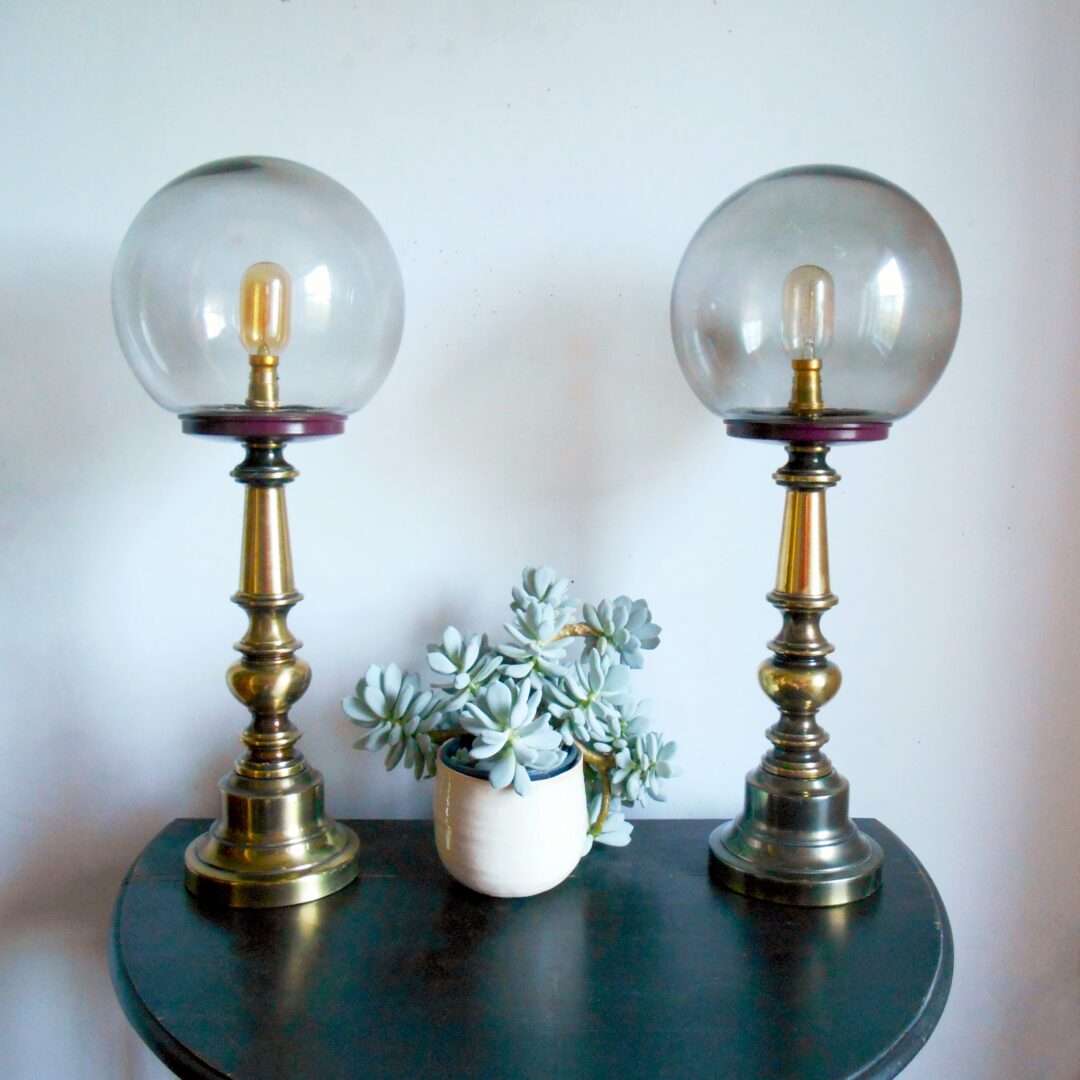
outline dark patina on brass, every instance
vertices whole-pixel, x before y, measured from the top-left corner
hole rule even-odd
[[[829,737],[817,721],[817,712],[836,694],[841,682],[840,669],[827,658],[834,648],[820,631],[821,616],[837,603],[829,582],[825,494],[840,478],[825,460],[829,449],[825,442],[790,442],[788,463],[774,474],[775,481],[787,490],[775,588],[766,597],[782,613],[782,628],[768,646],[774,654],[759,666],[759,682],[781,714],[766,734],[772,746],[748,777],[742,816],[716,829],[710,837],[710,871],[716,880],[745,895],[802,906],[833,906],[857,900],[873,893],[881,883],[882,852],[875,841],[858,830],[848,815],[848,784],[821,749]]]

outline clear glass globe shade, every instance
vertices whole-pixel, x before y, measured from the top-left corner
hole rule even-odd
[[[959,330],[962,292],[954,257],[938,225],[918,202],[890,182],[866,172],[835,166],[810,166],[782,170],[759,179],[733,194],[708,217],[690,243],[675,277],[671,315],[675,348],[685,377],[704,404],[727,418],[787,415],[792,388],[792,358],[812,350],[821,358],[822,402],[828,416],[890,420],[912,411],[932,389],[951,355]]]
[[[122,244],[113,273],[112,294],[114,321],[121,348],[141,384],[160,405],[177,413],[244,405],[248,390],[249,352],[241,340],[241,282],[255,264],[272,262],[285,270],[291,283],[287,343],[281,349],[278,371],[281,405],[344,412],[354,412],[368,401],[386,378],[400,344],[404,309],[403,285],[396,257],[376,219],[350,191],[322,173],[295,162],[265,157],[242,157],[208,163],[172,181],[151,198],[136,217]]]

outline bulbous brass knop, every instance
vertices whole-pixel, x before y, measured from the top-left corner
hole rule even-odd
[[[827,661],[821,661],[812,665],[802,662],[794,665],[782,663],[775,658],[764,660],[759,667],[759,681],[762,688],[782,713],[813,713],[823,706],[835,695],[841,684],[841,673],[837,666]]]

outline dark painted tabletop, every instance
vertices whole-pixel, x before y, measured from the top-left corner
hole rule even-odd
[[[746,899],[715,885],[708,878],[706,839],[715,821],[639,821],[629,848],[594,850],[561,887],[536,898],[503,901],[476,895],[448,878],[437,860],[429,821],[349,821],[362,839],[360,880],[330,898],[296,907],[255,911],[202,909],[183,889],[183,849],[209,822],[181,819],[168,826],[141,854],[119,891],[112,937],[113,981],[128,1018],[145,1041],[179,1076],[294,1080],[352,1078],[730,1078],[734,1080],[877,1078],[894,1077],[925,1043],[945,1006],[952,974],[952,941],[946,915],[934,885],[910,851],[877,821],[859,822],[885,849],[885,884],[878,894],[845,908],[801,909]]]

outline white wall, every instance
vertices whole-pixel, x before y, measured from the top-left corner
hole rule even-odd
[[[387,385],[341,439],[292,449],[303,478],[290,491],[299,585],[309,596],[292,618],[316,677],[296,714],[337,816],[424,816],[430,791],[357,752],[336,702],[372,659],[422,660],[424,644],[446,622],[495,631],[522,564],[549,560],[592,597],[645,594],[666,632],[642,679],[687,767],[662,813],[713,818],[734,813],[772,713],[753,676],[777,617],[762,599],[771,582],[781,496],[769,479],[781,449],[730,440],[682,382],[666,326],[670,281],[685,245],[708,210],[746,180],[791,163],[837,161],[885,174],[925,202],[951,241],[964,279],[965,311],[958,351],[936,392],[884,445],[835,452],[844,481],[831,500],[834,585],[843,603],[826,621],[846,683],[824,717],[835,762],[852,781],[855,814],[880,817],[918,853],[942,889],[958,948],[954,990],[939,1029],[907,1075],[942,1080],[1075,1077],[1078,1042],[1077,712],[1076,575],[1078,182],[1080,175],[1079,9],[1071,3],[554,3],[57,2],[0,9],[0,413],[3,781],[0,785],[0,1073],[9,1078],[140,1078],[165,1074],[129,1031],[110,990],[103,951],[111,902],[127,864],[155,831],[174,816],[211,814],[243,720],[221,677],[243,617],[227,600],[235,584],[241,493],[228,478],[237,448],[184,437],[132,379],[114,342],[107,297],[112,258],[131,217],[161,184],[194,164],[244,151],[294,157],[340,178],[378,215],[401,259],[408,297],[404,347]]]

